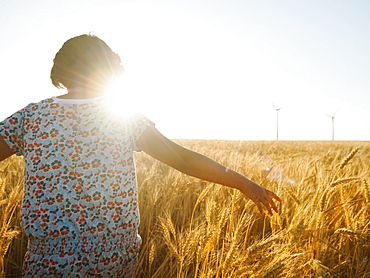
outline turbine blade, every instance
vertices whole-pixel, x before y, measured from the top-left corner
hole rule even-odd
[[[336,109],[338,110],[333,114],[333,117],[335,117],[335,116],[338,112],[340,109]]]

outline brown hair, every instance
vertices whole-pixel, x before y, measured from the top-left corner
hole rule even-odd
[[[89,34],[84,34],[70,39],[65,42],[60,50],[56,54],[50,76],[53,85],[58,88],[72,88],[82,82],[86,82],[94,74],[104,75],[103,78],[110,78],[122,72],[123,68],[120,64],[121,60],[119,56],[113,52],[109,46],[104,41],[93,35]]]

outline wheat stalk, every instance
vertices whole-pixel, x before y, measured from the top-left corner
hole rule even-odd
[[[150,243],[149,258],[149,267],[151,268],[152,265],[155,257],[155,243],[153,242]]]
[[[343,169],[355,155],[359,150],[361,148],[357,147],[356,148],[355,147],[347,157],[343,159],[339,165],[339,170]]]
[[[232,276],[237,277],[251,277],[249,276],[253,274],[253,271],[252,271],[250,266],[245,266],[238,268],[234,275]]]
[[[249,214],[245,213],[244,214],[241,220],[235,230],[234,235],[232,239],[232,243],[234,244],[238,244],[240,242],[240,238],[244,236],[243,235],[241,232],[245,229],[246,225],[247,222],[250,221],[251,217]]]
[[[323,264],[320,260],[315,259],[311,259],[308,263],[311,267],[318,275],[322,276],[326,276],[328,275],[328,271],[330,271],[330,269]]]
[[[181,260],[180,260],[182,268],[183,267],[189,265],[192,261],[195,256],[195,252],[197,247],[198,240],[199,238],[198,231],[194,232],[193,230],[191,233],[183,234],[180,238],[179,246],[180,248],[180,256]]]
[[[271,278],[278,277],[280,275],[284,268],[284,264],[282,263],[278,263],[274,265],[263,274],[263,278]]]
[[[229,251],[228,251],[224,260],[222,263],[222,272],[226,274],[232,267],[232,261],[235,260],[234,255],[234,251],[235,245],[236,244],[232,243],[231,244],[229,247]]]
[[[364,186],[365,194],[365,199],[368,205],[370,206],[370,187],[366,180],[367,179],[363,179],[362,181]]]
[[[296,204],[300,205],[301,203],[297,197],[290,191],[292,190],[287,189],[286,192],[296,203]]]
[[[335,231],[335,233],[337,233],[342,234],[350,237],[359,236],[361,233],[357,231],[351,230],[353,229],[344,228],[340,228]]]
[[[8,197],[4,199],[8,201],[2,205],[6,205],[1,208],[0,227],[0,273],[5,272],[5,265],[4,258],[13,239],[15,237],[21,232],[17,229],[11,227],[15,227],[12,223],[13,217],[15,213],[22,198],[23,192],[23,182],[21,179],[12,189]]]
[[[348,228],[352,228],[351,223],[351,219],[349,213],[349,209],[348,204],[346,200],[346,195],[343,188],[343,185],[341,184],[339,191],[343,209],[345,218],[344,217],[346,225]]]
[[[325,209],[326,205],[327,195],[327,191],[326,189],[322,196],[320,203],[320,212],[323,213]]]
[[[361,178],[359,177],[348,177],[350,178],[345,178],[339,179],[335,181],[330,183],[330,186],[334,187],[338,185],[341,185],[346,184],[352,181],[358,180]]]
[[[171,251],[177,256],[178,258],[179,254],[177,247],[173,241],[173,238],[172,240],[170,229],[167,224],[168,224],[168,218],[166,219],[162,219],[160,220],[160,224],[162,229],[162,233],[164,236],[165,243],[166,243],[170,250]],[[177,234],[171,234],[174,236]]]

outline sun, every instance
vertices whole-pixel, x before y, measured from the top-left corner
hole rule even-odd
[[[121,78],[118,78],[111,83],[106,92],[104,97],[105,101],[104,102],[107,108],[113,114],[119,117],[124,117],[136,113],[140,112],[138,102],[137,96],[129,93],[128,89],[124,85]]]

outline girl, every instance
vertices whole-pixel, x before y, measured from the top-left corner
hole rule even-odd
[[[205,156],[182,147],[162,135],[150,120],[139,114],[135,114],[122,118],[114,117],[104,103],[104,91],[109,82],[123,70],[119,56],[112,51],[105,42],[93,35],[82,35],[66,41],[55,57],[51,73],[51,79],[54,86],[68,89],[66,94],[29,104],[0,123],[0,162],[13,154],[23,155],[25,160],[25,192],[21,212],[22,226],[29,239],[28,250],[25,257],[23,271],[24,277],[133,277],[141,240],[138,234],[139,216],[137,200],[136,177],[132,151],[141,150],[162,162],[186,174],[212,182],[238,189],[256,204],[261,214],[266,210],[270,214],[278,211],[273,199],[281,201],[277,195],[253,182],[242,175],[225,167]],[[122,109],[131,104],[124,102]]]

